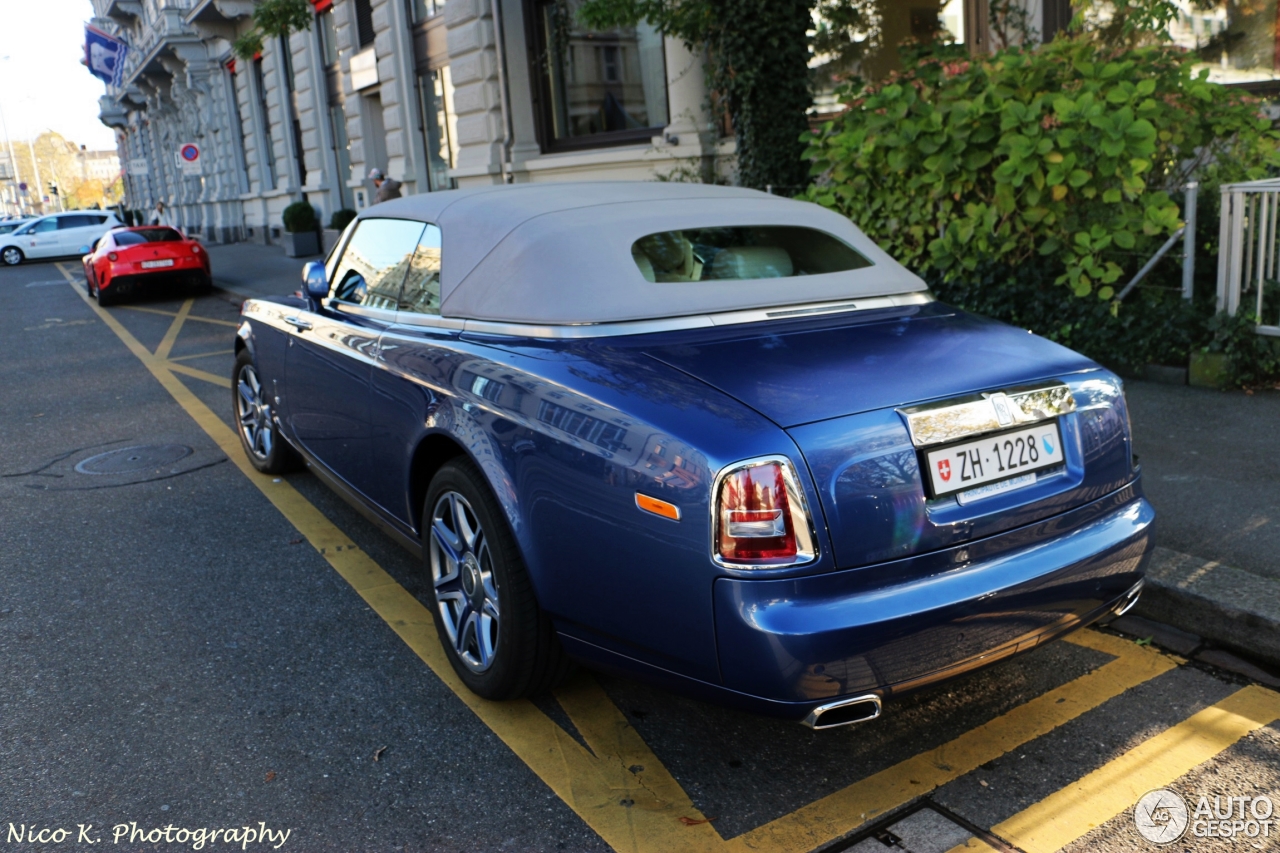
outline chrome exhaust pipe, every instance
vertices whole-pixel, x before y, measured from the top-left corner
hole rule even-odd
[[[1117,604],[1113,609],[1113,619],[1123,615],[1133,608],[1137,603],[1144,587],[1145,579],[1140,581],[1131,588]]]
[[[873,694],[845,699],[815,707],[801,723],[806,726],[816,730],[823,730],[876,719],[881,715],[882,705],[880,696]]]

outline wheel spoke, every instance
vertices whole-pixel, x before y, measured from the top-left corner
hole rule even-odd
[[[455,494],[451,496],[453,505],[455,525],[455,529],[468,550],[474,551],[478,532],[477,527],[473,527],[468,518],[468,508],[463,500]]]
[[[468,647],[474,643],[478,646],[477,629],[477,613],[468,609],[462,617],[461,624],[454,641],[456,650],[460,656],[467,657]]]
[[[459,560],[455,552],[439,535],[434,524],[429,537],[429,554],[433,585],[439,591],[447,585],[455,588],[459,587]]]
[[[455,533],[446,526],[443,519],[438,518],[433,521],[432,528],[432,534],[439,542],[442,548],[446,550],[451,561],[456,565],[460,560],[463,543],[459,539]]]
[[[486,614],[480,612],[473,621],[475,628],[475,646],[480,665],[487,668],[491,662],[495,651],[495,633],[496,624],[494,619]]]

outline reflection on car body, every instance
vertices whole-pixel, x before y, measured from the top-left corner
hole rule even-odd
[[[302,460],[395,539],[421,555],[442,642],[463,682],[489,699],[527,695],[557,683],[572,660],[645,679],[692,695],[825,728],[873,718],[886,700],[1021,652],[1133,604],[1152,545],[1153,511],[1142,496],[1120,381],[1097,365],[1044,339],[945,306],[847,221],[815,206],[740,189],[656,184],[567,184],[442,192],[384,203],[361,213],[323,264],[308,265],[302,294],[245,303],[238,339],[233,401],[245,449],[259,469],[279,473]],[[952,443],[995,442],[1022,429],[1053,442],[1054,464],[1011,466],[969,491],[931,487],[924,468]]]

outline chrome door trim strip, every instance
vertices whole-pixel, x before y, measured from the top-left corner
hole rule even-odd
[[[484,334],[517,337],[555,339],[574,339],[619,336],[761,322],[786,318],[833,313],[844,313],[896,307],[924,305],[935,300],[927,291],[902,294],[818,303],[772,306],[766,308],[708,314],[634,321],[570,325],[544,325],[468,319],[464,321],[464,331]],[[433,325],[433,318],[428,315],[416,315],[421,318],[414,325]],[[438,318],[444,322],[459,322],[453,318]],[[403,323],[407,320],[402,312],[397,322]]]
[[[926,447],[1023,424],[1029,424],[1057,417],[1077,410],[1074,398],[1067,384],[1057,380],[961,397],[924,405],[896,409],[904,417],[914,447]]]

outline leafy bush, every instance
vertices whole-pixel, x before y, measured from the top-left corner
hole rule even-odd
[[[1213,311],[1214,294],[1210,281],[1200,281],[1202,298],[1193,304],[1185,301],[1177,290],[1157,287],[1136,289],[1118,313],[1104,300],[1076,298],[1069,290],[1054,284],[1055,269],[1042,258],[1015,267],[985,262],[962,277],[947,280],[939,269],[925,275],[935,295],[944,302],[1021,327],[1071,348],[1123,374],[1140,375],[1146,364],[1186,365],[1191,351],[1206,344],[1209,339],[1208,324]]]
[[[291,204],[285,208],[282,214],[283,225],[286,231],[292,233],[301,233],[315,231],[318,227],[318,218],[314,209],[310,204],[304,201],[300,201]]]
[[[1242,309],[1234,317],[1223,313],[1216,315],[1209,321],[1208,328],[1212,340],[1203,348],[1209,352],[1225,353],[1227,360],[1227,376],[1233,384],[1246,388],[1274,385],[1280,381],[1280,351],[1277,347],[1277,339],[1257,334],[1255,330],[1258,320],[1254,314]]]
[[[341,209],[334,212],[331,216],[328,228],[341,231],[345,229],[350,222],[356,218],[357,212],[350,209]]]
[[[1251,97],[1205,80],[1206,73],[1192,74],[1192,57],[1166,45],[1120,50],[1086,38],[1061,38],[1031,51],[1013,46],[982,60],[969,59],[952,46],[904,58],[906,70],[879,84],[851,84],[840,93],[850,109],[807,137],[812,171],[820,180],[805,196],[848,216],[900,262],[951,283],[965,278],[987,264],[1010,268],[1039,259],[1047,260],[1055,284],[1067,284],[1074,295],[1110,299],[1122,276],[1131,275],[1180,224],[1180,210],[1169,195],[1194,176],[1201,182],[1201,197],[1214,195],[1221,181],[1260,178],[1280,162],[1277,137]],[[1200,227],[1206,234],[1214,225],[1201,216]]]

